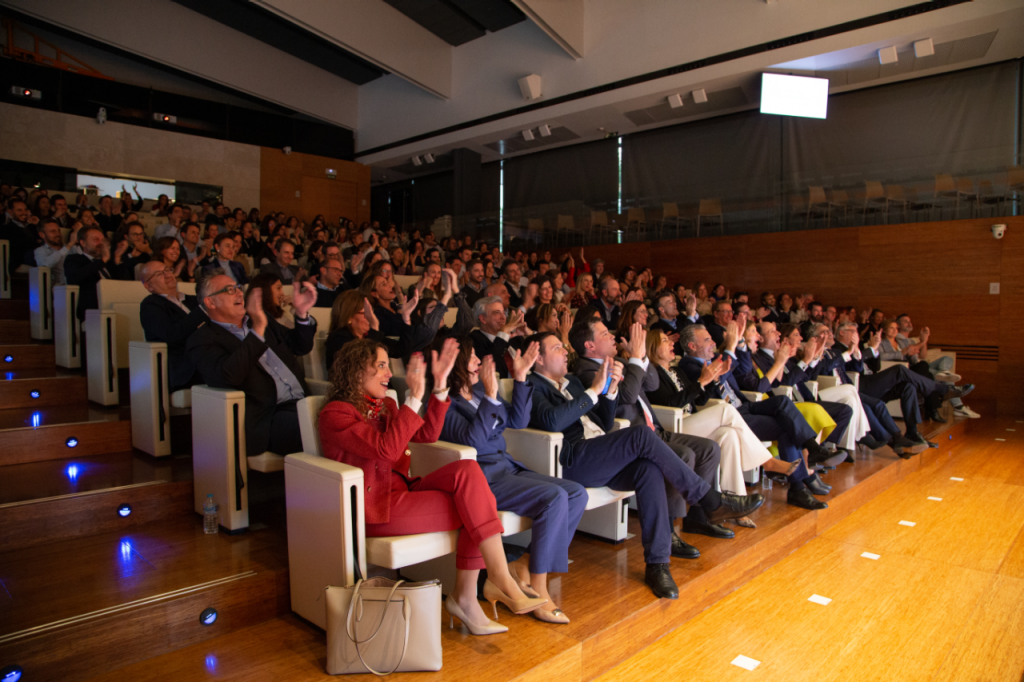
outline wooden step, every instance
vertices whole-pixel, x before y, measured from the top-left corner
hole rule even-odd
[[[14,298],[10,299],[0,299],[0,320],[18,320],[29,321],[30,315],[27,296],[23,299]]]
[[[97,421],[117,421],[130,419],[130,409],[118,407],[100,407],[89,404],[80,404],[76,405],[64,405],[49,407],[38,407],[32,406],[24,408],[0,409],[0,430],[27,427],[52,426],[62,424]]]
[[[21,372],[25,370],[56,369],[54,345],[36,344],[20,344],[18,345],[0,345],[0,368],[6,372]]]
[[[26,320],[4,320],[0,325],[0,343],[7,344],[26,344],[32,342],[30,321]]]
[[[0,467],[33,462],[64,459],[70,456],[85,456],[116,452],[131,451],[131,421],[88,421],[47,426],[17,428],[0,431],[0,439],[5,444],[0,450]]]
[[[79,680],[272,619],[288,610],[288,587],[285,544],[283,533],[269,530],[240,537],[203,535],[201,522],[195,514],[188,519],[146,525],[62,543],[6,553],[0,557],[0,577],[10,596],[0,631],[0,661],[21,665],[27,679]],[[219,613],[216,622],[208,626],[200,623],[200,613],[211,606]]]
[[[9,381],[0,381],[0,406],[7,408],[39,408],[63,405],[87,404],[88,398],[87,380],[85,376],[57,376],[51,377],[16,379]]]

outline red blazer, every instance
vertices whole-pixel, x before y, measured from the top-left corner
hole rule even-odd
[[[373,524],[386,523],[390,520],[392,470],[408,478],[410,463],[408,442],[430,443],[438,441],[451,400],[440,401],[428,395],[425,420],[407,406],[398,407],[393,399],[387,398],[388,419],[383,431],[379,429],[379,423],[371,423],[348,402],[332,400],[319,414],[319,428],[324,456],[362,469],[364,473],[364,500],[365,522]]]

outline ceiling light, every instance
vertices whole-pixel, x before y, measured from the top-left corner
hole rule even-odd
[[[707,95],[705,89],[698,89],[691,92],[695,103],[704,103],[708,101]]]
[[[418,166],[422,165],[422,161],[419,156],[413,156],[411,159],[413,165],[418,167]]]
[[[934,55],[935,53],[933,41],[930,37],[922,40],[916,41],[913,44],[916,58],[920,58]]]
[[[535,137],[533,132],[529,129],[522,131],[522,135],[525,141],[533,141]]]
[[[679,93],[668,96],[667,100],[670,108],[674,109],[684,106],[683,100],[681,95]]]
[[[895,46],[889,46],[878,50],[878,55],[880,64],[884,65],[896,63],[898,62],[898,56]]]
[[[541,137],[547,137],[551,135],[551,129],[549,125],[545,124],[539,127],[538,130]]]
[[[428,153],[424,155],[424,160],[429,164],[434,162],[435,158],[433,154],[429,153]]]

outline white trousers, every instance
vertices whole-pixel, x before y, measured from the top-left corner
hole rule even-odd
[[[720,484],[722,491],[740,495],[746,495],[743,471],[755,469],[772,458],[771,453],[753,433],[742,417],[733,406],[723,403],[685,416],[682,423],[683,433],[708,438],[719,444],[721,449]]]
[[[856,451],[856,443],[868,433],[870,428],[866,414],[861,402],[857,388],[852,383],[819,390],[818,396],[823,401],[840,403],[848,406],[854,411],[851,421],[844,435],[837,444],[838,447],[846,448],[852,451]]]

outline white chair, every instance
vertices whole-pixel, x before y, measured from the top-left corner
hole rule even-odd
[[[587,488],[588,500],[584,514],[578,529],[616,543],[621,542],[628,538],[627,526],[628,516],[626,500],[634,495],[635,491],[616,491],[606,487],[596,488]],[[559,455],[563,442],[564,434],[528,429],[505,429],[504,434],[509,454],[526,467],[538,473],[558,478],[563,478]],[[499,389],[505,401],[511,401],[513,380],[503,378],[499,383]],[[623,419],[615,419],[615,429],[628,427],[628,422]]]
[[[886,406],[887,410],[892,417],[897,418],[903,418],[902,408],[899,400],[887,401]],[[889,361],[880,361],[880,372],[894,366],[901,365],[905,367],[909,367],[909,362]]]
[[[129,344],[129,355],[132,446],[156,457],[171,455],[170,417],[191,413],[191,389],[187,388],[169,393],[169,373],[167,345],[163,343],[132,340]]]
[[[52,281],[50,267],[32,267],[29,271],[29,298],[31,338],[41,340],[48,340],[53,338],[53,323],[54,319]]]
[[[407,291],[409,286],[415,285],[421,278],[415,275],[393,275],[394,279],[402,288],[403,292]]]
[[[75,285],[61,285],[53,287],[55,360],[58,366],[72,369],[81,368],[81,354],[79,321],[76,313],[79,294],[79,287]]]
[[[84,326],[87,342],[86,347],[87,379],[88,399],[102,405],[117,405],[119,401],[117,336],[116,314],[113,310],[91,309],[86,311],[86,318]]]
[[[317,396],[299,400],[298,412],[305,452],[285,457],[285,473],[291,601],[293,611],[321,627],[325,627],[325,610],[321,602],[324,586],[353,584],[357,565],[361,576],[367,576],[367,564],[401,570],[413,580],[440,578],[450,591],[454,574],[454,555],[459,531],[444,531],[402,536],[365,538],[363,470],[323,457],[317,421],[324,398]],[[476,458],[474,448],[440,442],[431,444],[409,444],[412,475],[425,475],[453,461]],[[528,528],[529,520],[503,511],[499,516],[507,534]]]
[[[11,274],[8,267],[10,252],[10,246],[8,240],[0,240],[0,299],[11,299]]]

